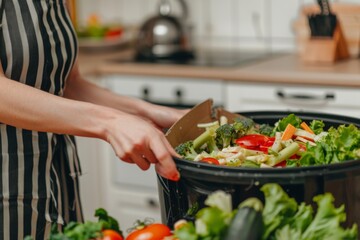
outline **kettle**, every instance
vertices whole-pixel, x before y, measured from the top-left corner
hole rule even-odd
[[[136,41],[136,59],[148,61],[165,60],[186,61],[193,58],[194,56],[191,44],[191,27],[187,24],[188,10],[187,6],[184,0],[178,0],[182,8],[182,17],[177,17],[171,14],[171,6],[169,0],[160,0],[158,15],[152,17],[146,20],[139,30],[138,37]]]

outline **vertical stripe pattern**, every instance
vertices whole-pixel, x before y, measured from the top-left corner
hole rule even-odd
[[[51,224],[65,224],[71,221],[83,221],[79,195],[78,177],[81,173],[74,136],[62,135],[21,129],[0,123],[0,239],[22,239],[30,234],[34,239],[46,239],[50,232]],[[0,0],[4,7],[1,20],[0,43],[0,61],[6,76],[11,79],[58,96],[62,96],[66,80],[75,62],[78,47],[75,33],[65,6],[65,0]]]

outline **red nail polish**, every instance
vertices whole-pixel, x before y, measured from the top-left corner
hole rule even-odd
[[[178,172],[176,173],[170,177],[170,180],[175,181],[179,181],[180,177],[180,175]]]

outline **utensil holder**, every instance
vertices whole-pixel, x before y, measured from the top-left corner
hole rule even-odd
[[[343,60],[350,57],[349,51],[341,27],[341,25],[338,21],[337,23],[332,37],[311,37],[307,42],[305,47],[305,51],[303,51],[301,56],[302,60],[306,63],[319,63],[330,64],[334,63],[339,60]]]

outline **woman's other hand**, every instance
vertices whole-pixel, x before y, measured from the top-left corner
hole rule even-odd
[[[160,129],[169,128],[177,121],[185,115],[189,110],[190,109],[179,109],[173,108],[157,105],[151,105],[151,107],[147,108],[146,117],[151,121]]]

